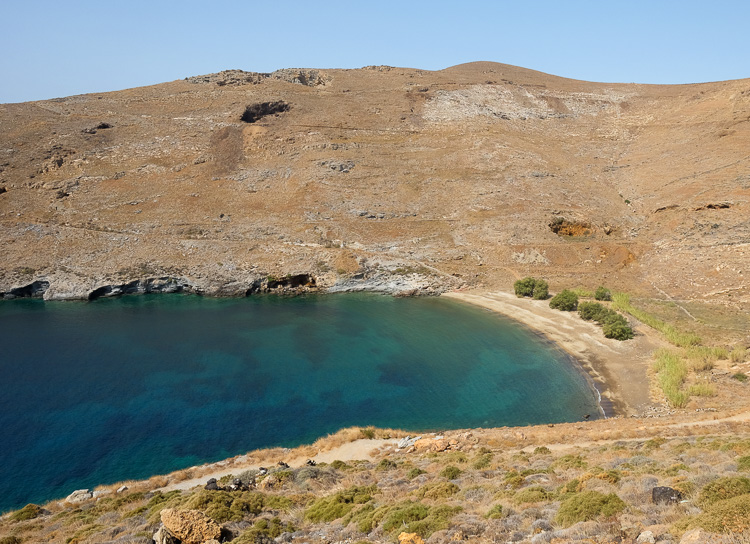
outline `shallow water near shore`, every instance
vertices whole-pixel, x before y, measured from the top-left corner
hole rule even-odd
[[[395,298],[365,293],[292,297],[261,296],[242,299],[213,299],[182,295],[147,295],[98,300],[90,303],[15,301],[0,303],[0,426],[4,435],[0,452],[0,512],[65,496],[73,490],[128,479],[144,478],[266,447],[300,445],[347,426],[396,427],[415,431],[563,422],[599,417],[596,393],[566,354],[510,319],[454,301],[437,298]]]

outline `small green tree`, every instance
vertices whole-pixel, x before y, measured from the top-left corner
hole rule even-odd
[[[634,338],[634,333],[631,327],[627,324],[623,317],[623,321],[614,321],[603,325],[602,329],[605,337],[607,338],[611,338],[622,341]]]
[[[519,280],[514,283],[514,289],[516,296],[521,297],[532,297],[536,283],[535,279],[531,277],[526,277],[525,279]]]
[[[578,312],[581,318],[588,321],[592,320],[596,320],[607,310],[602,304],[595,302],[589,302],[585,301],[579,303],[578,308]]]
[[[533,299],[540,300],[546,300],[549,295],[549,291],[548,284],[544,279],[539,279],[535,281],[532,295]]]
[[[595,299],[601,301],[612,301],[612,295],[610,290],[600,285],[596,290],[594,296]]]
[[[552,298],[550,302],[550,308],[566,311],[576,311],[578,304],[578,296],[571,291],[565,289]]]

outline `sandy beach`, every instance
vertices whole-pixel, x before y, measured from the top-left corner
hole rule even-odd
[[[591,378],[602,397],[602,406],[607,416],[633,416],[643,414],[655,405],[650,396],[648,373],[650,355],[661,343],[646,326],[639,323],[634,324],[636,338],[624,342],[605,338],[600,328],[592,323],[581,320],[576,312],[566,312],[550,309],[549,302],[516,297],[513,293],[503,292],[466,292],[448,292],[441,296],[483,307],[513,319],[536,331],[575,358]]]

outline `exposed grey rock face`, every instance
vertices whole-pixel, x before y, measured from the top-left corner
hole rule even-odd
[[[332,293],[341,292],[373,292],[389,294],[396,296],[431,295],[437,295],[445,291],[448,287],[444,282],[418,274],[394,275],[383,273],[377,273],[371,276],[358,276],[337,281],[334,285],[328,288],[328,292]]]

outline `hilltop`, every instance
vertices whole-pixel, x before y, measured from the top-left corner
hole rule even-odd
[[[87,298],[131,290],[187,290],[218,295],[239,295],[280,285],[354,288],[358,285],[394,291],[438,292],[462,286],[495,289],[527,274],[547,277],[553,288],[584,282],[666,299],[738,307],[749,302],[748,271],[750,172],[746,143],[750,132],[750,85],[747,80],[676,86],[592,83],[570,80],[502,64],[478,62],[435,71],[377,66],[354,70],[283,70],[267,75],[234,70],[141,88],[0,106],[0,247],[5,258],[0,265],[0,291],[10,296],[43,295],[46,299]]]

